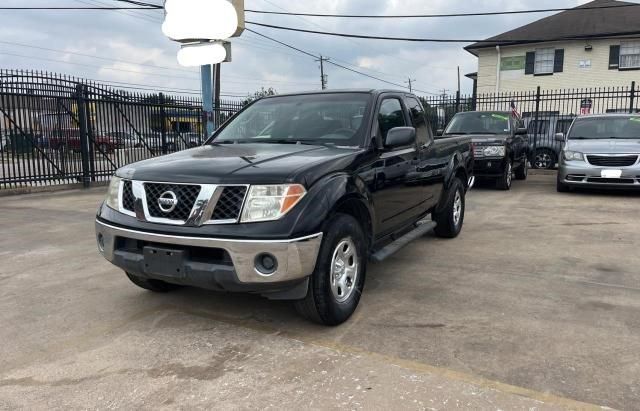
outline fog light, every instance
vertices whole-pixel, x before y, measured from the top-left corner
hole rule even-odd
[[[259,274],[267,276],[272,275],[277,270],[278,264],[276,257],[271,254],[267,253],[263,253],[256,256],[255,261],[255,267]]]
[[[97,238],[98,246],[100,252],[104,252],[104,238],[102,234],[98,234]]]

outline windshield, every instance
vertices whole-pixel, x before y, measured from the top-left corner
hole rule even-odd
[[[568,139],[640,139],[640,116],[621,117],[617,116],[615,117],[581,118],[576,120],[569,132]]]
[[[363,141],[363,117],[371,98],[370,94],[360,93],[337,93],[333,94],[317,94],[268,98],[257,102],[241,113],[216,135],[214,143],[287,143],[332,144],[343,146],[360,146]]]
[[[501,134],[508,133],[510,129],[509,114],[501,112],[468,112],[456,114],[446,129],[444,134]]]

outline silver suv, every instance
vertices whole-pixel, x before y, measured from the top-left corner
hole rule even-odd
[[[556,134],[556,140],[563,142],[562,154],[559,163],[557,186],[557,192],[567,192],[573,187],[588,186],[608,188],[640,188],[640,115],[628,114],[617,114],[613,115],[595,115],[580,117],[575,120],[565,136],[561,133]]]

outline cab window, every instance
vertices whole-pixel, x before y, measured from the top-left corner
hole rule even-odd
[[[423,145],[430,141],[432,137],[430,133],[430,127],[429,127],[426,119],[425,112],[420,102],[415,98],[411,97],[407,97],[406,102],[410,113],[413,126],[416,130],[416,136],[418,144]]]
[[[382,140],[383,142],[386,138],[388,131],[396,127],[405,127],[406,124],[402,107],[399,99],[395,98],[389,98],[382,101],[379,111],[378,118],[379,129],[380,129]]]

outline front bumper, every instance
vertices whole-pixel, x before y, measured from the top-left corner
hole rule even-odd
[[[505,157],[483,157],[481,158],[475,158],[474,163],[473,172],[474,176],[481,178],[495,178],[500,177],[504,173],[505,163]]]
[[[102,255],[113,264],[132,274],[147,278],[157,279],[173,283],[218,290],[259,292],[268,289],[270,285],[279,285],[294,284],[306,279],[313,272],[323,237],[322,233],[294,239],[272,240],[232,239],[161,234],[121,227],[97,219],[95,225],[98,247]],[[158,266],[145,261],[145,248],[158,246],[181,251],[180,274],[168,276],[149,267]],[[278,261],[274,272],[268,275],[261,273],[256,267],[256,257],[264,253],[270,254]]]
[[[640,189],[640,165],[629,167],[601,167],[590,165],[585,162],[571,161],[565,161],[560,164],[558,171],[558,178],[561,183],[575,187],[595,187],[610,188],[633,189]],[[622,173],[620,178],[602,178],[602,170],[609,170],[611,169],[619,169]]]

